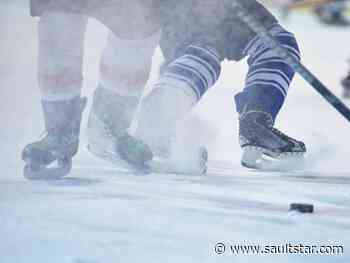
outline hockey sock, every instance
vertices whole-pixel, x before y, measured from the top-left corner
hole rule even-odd
[[[283,104],[291,82],[294,76],[295,72],[289,64],[282,58],[264,41],[263,37],[258,35],[248,44],[244,52],[249,56],[248,62],[249,70],[246,79],[244,91],[235,96],[236,107],[238,112],[241,113],[245,105],[249,105],[253,108],[262,110],[262,111],[270,113],[274,120]],[[292,33],[288,32],[278,25],[276,25],[269,31],[295,58],[300,59],[300,54],[296,39]]]
[[[171,86],[185,89],[194,93],[197,100],[199,100],[210,87],[213,86],[219,77],[221,71],[220,58],[218,54],[213,49],[191,45],[184,52],[184,54],[169,64],[162,74],[161,78],[155,87],[162,87]]]
[[[154,88],[141,104],[139,122],[138,133],[140,137],[150,144],[160,142],[162,137],[169,138],[169,133],[174,132],[177,122],[183,119],[190,110],[194,104],[196,104],[203,95],[217,80],[221,70],[220,59],[216,52],[208,48],[196,46],[190,46],[184,50],[183,54],[164,68],[162,72],[159,80],[155,83]]]
[[[38,27],[39,40],[38,61],[38,79],[42,97],[43,100],[52,101],[69,100],[80,95],[83,77],[82,73],[83,51],[84,37],[87,21],[87,17],[79,14],[69,14],[61,12],[46,12],[40,17],[40,21]]]
[[[147,37],[148,38],[130,40],[121,38],[110,32],[107,43],[103,53],[100,65],[100,84],[106,89],[124,96],[133,96],[138,97],[142,94],[150,73],[152,61],[152,57],[159,41],[160,36],[160,32],[157,32]]]

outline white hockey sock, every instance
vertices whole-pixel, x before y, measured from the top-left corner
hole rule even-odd
[[[142,93],[148,79],[151,68],[152,58],[160,37],[160,32],[155,33],[147,38],[130,40],[123,39],[110,32],[107,44],[104,50],[100,66],[100,82],[101,86],[112,91],[125,96],[135,96],[139,97]]]
[[[47,12],[41,16],[38,28],[39,32],[38,72],[38,80],[43,100],[67,100],[80,95],[82,83],[82,70],[84,35],[87,22],[87,17],[76,14],[69,14],[61,12]]]
[[[215,83],[219,76],[220,72],[220,60],[214,51],[206,48],[195,46],[190,46],[185,50],[184,54],[167,66],[164,70],[159,80],[154,86],[154,88],[141,104],[138,124],[137,135],[149,144],[154,148],[160,148],[167,147],[169,142],[175,133],[178,125],[190,111],[192,107],[196,104],[204,93]]]

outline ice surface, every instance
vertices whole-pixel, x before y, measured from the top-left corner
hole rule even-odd
[[[195,135],[200,136],[209,145],[211,164],[216,167],[206,177],[165,175],[136,176],[120,173],[112,166],[91,156],[83,147],[75,160],[73,173],[64,180],[56,182],[31,182],[24,179],[21,174],[23,164],[20,159],[20,152],[24,145],[38,136],[43,130],[36,79],[36,20],[29,17],[26,5],[19,1],[0,1],[0,116],[1,120],[0,229],[0,263],[44,263],[150,262],[294,262],[350,262],[350,161],[350,125],[302,80],[297,77],[278,121],[278,126],[289,134],[305,141],[309,150],[310,166],[305,171],[286,174],[253,173],[239,166],[240,151],[237,140],[237,116],[233,110],[233,93],[241,89],[246,67],[244,63],[224,63],[222,77],[213,90],[204,98],[193,117]],[[292,16],[286,25],[295,32],[301,43],[304,63],[336,93],[341,94],[339,80],[347,70],[346,60],[350,54],[348,29],[322,28],[314,18],[301,13]],[[321,244],[342,244],[346,250],[344,256],[233,256],[228,252],[220,256],[214,254],[214,246],[217,242],[249,244],[282,244],[286,243]],[[97,80],[98,57],[104,44],[105,30],[99,23],[92,20],[86,40],[85,79],[85,93],[90,96]],[[316,211],[314,215],[304,215],[287,212],[290,202],[314,203]],[[159,66],[160,56],[156,55],[155,62]],[[82,146],[86,144],[84,137]]]

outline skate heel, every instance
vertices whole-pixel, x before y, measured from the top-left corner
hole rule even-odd
[[[242,166],[253,169],[261,169],[262,167],[262,163],[263,159],[262,158],[263,154],[263,150],[257,147],[245,146],[247,147],[242,148],[243,152],[242,156],[241,161]]]
[[[67,158],[65,159],[59,159],[53,163],[49,166],[36,164],[28,163],[24,166],[23,172],[23,176],[28,179],[33,180],[58,180],[64,177],[69,174],[72,168],[72,160],[71,158]]]

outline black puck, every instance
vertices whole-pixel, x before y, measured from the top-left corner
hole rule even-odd
[[[296,211],[302,213],[313,213],[314,211],[314,206],[311,204],[294,203],[290,204],[289,212],[290,211]]]

